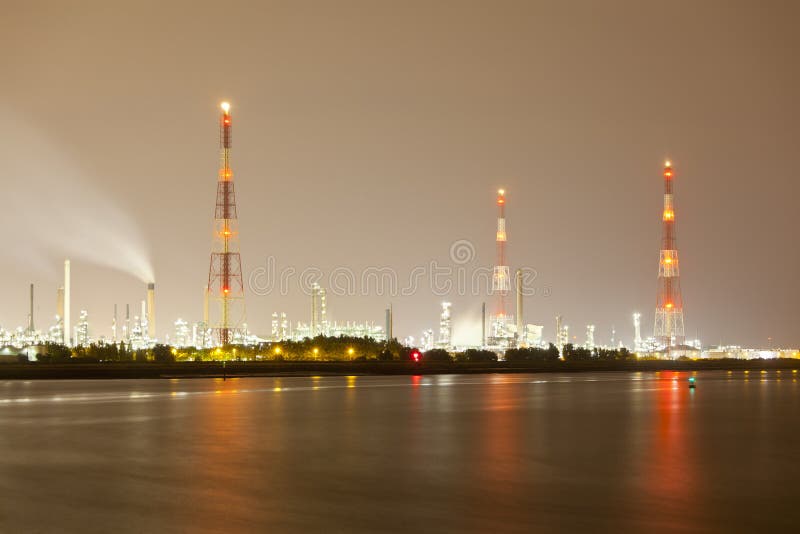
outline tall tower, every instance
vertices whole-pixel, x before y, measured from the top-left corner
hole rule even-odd
[[[450,349],[452,341],[451,305],[450,301],[441,303],[442,309],[440,317],[440,324],[438,346],[445,349]]]
[[[505,190],[499,189],[497,199],[498,213],[496,239],[497,259],[493,272],[492,289],[496,301],[495,306],[495,316],[503,319],[506,315],[506,298],[510,290],[510,281],[509,268],[506,264],[506,245],[507,239],[505,219]]]
[[[678,253],[676,245],[675,226],[675,214],[673,198],[673,172],[671,163],[666,160],[663,174],[664,180],[664,207],[662,217],[662,239],[659,264],[657,300],[654,325],[654,337],[667,351],[673,346],[685,343],[683,307],[680,285]]]
[[[156,338],[155,309],[154,283],[147,283],[147,314],[148,334],[148,338],[153,342]]]
[[[31,283],[29,288],[30,292],[29,298],[30,302],[30,307],[28,321],[28,333],[33,334],[35,330],[34,321],[34,285],[35,284]]]
[[[68,258],[64,263],[64,299],[63,332],[63,344],[68,347],[72,347],[71,340],[71,316],[70,312],[71,308],[71,284],[70,261]]]
[[[211,255],[208,283],[208,293],[219,301],[219,319],[215,327],[219,344],[224,346],[234,341],[234,335],[241,332],[241,325],[244,321],[244,291],[240,253],[238,249],[238,221],[233,176],[230,159],[232,124],[229,103],[223,101],[221,105],[220,126],[220,167],[218,180],[215,213],[215,248]]]
[[[592,350],[595,348],[594,334],[595,330],[595,325],[591,324],[586,326],[586,337],[585,348]]]
[[[634,334],[634,348],[635,352],[640,352],[642,349],[641,326],[641,314],[637,312],[633,314]]]
[[[516,308],[516,325],[517,347],[525,347],[525,335],[523,319],[523,288],[522,269],[517,269],[515,273]]]
[[[317,283],[312,284],[312,302],[311,333],[312,337],[319,335],[328,335],[327,307],[326,300],[326,290]]]
[[[490,318],[490,336],[487,343],[491,346],[509,346],[513,341],[513,334],[510,330],[513,326],[513,317],[507,313],[507,298],[510,291],[510,274],[509,267],[506,262],[506,245],[507,239],[505,215],[505,190],[499,189],[497,199],[498,213],[496,239],[497,253],[496,263],[493,270],[492,285],[492,292],[495,301],[493,313]]]

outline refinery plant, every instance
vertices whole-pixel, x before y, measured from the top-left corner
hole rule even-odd
[[[232,143],[232,117],[230,104],[224,101],[219,108],[219,144],[220,158],[213,226],[214,247],[211,252],[207,283],[203,287],[202,319],[192,324],[180,318],[174,321],[174,331],[160,335],[156,330],[156,294],[153,280],[146,283],[138,314],[131,315],[131,304],[124,305],[124,317],[119,318],[117,304],[113,308],[110,336],[93,336],[88,311],[78,310],[77,318],[72,316],[71,267],[69,258],[63,262],[63,285],[57,288],[53,324],[39,331],[34,324],[34,285],[30,284],[30,310],[27,326],[9,330],[0,328],[0,349],[20,351],[32,359],[48,344],[82,347],[108,344],[123,345],[129,350],[149,349],[160,343],[179,348],[211,349],[231,345],[252,345],[328,337],[365,338],[387,343],[395,339],[393,328],[394,313],[391,305],[387,308],[383,325],[370,321],[330,321],[326,289],[316,282],[312,287],[308,319],[290,321],[285,312],[273,312],[269,334],[260,336],[250,332],[246,323],[244,282],[238,242],[239,228],[231,155]],[[628,349],[641,357],[666,358],[688,357],[767,358],[800,356],[797,350],[773,350],[745,349],[735,346],[703,348],[699,340],[686,340],[675,224],[674,170],[671,161],[666,161],[663,170],[664,187],[661,247],[659,255],[653,335],[643,339],[640,312],[633,313],[630,325],[631,344],[626,345],[612,326],[609,345],[595,343],[595,324],[586,325],[582,340],[560,314],[555,317],[552,335],[546,338],[543,324],[527,323],[524,317],[523,269],[515,269],[513,286],[507,254],[508,230],[506,219],[507,191],[499,189],[495,198],[497,213],[495,238],[496,257],[492,272],[488,317],[486,302],[479,303],[481,311],[480,343],[474,346],[459,346],[453,340],[453,304],[447,301],[441,303],[438,329],[428,328],[418,338],[408,337],[403,340],[405,345],[425,350],[441,349],[452,352],[473,349],[491,350],[501,357],[508,349],[555,347],[562,356],[567,347],[580,347],[588,351]],[[510,311],[512,296],[515,309]]]

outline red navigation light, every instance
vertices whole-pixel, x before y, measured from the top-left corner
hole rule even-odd
[[[417,363],[421,360],[421,355],[419,351],[418,350],[414,350],[413,352],[412,350],[411,356],[414,362]]]

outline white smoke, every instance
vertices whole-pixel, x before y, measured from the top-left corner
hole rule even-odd
[[[0,161],[4,161],[3,196],[5,200],[1,218],[4,228],[4,259],[23,267],[51,272],[59,270],[64,258],[82,260],[128,273],[144,282],[154,281],[154,274],[145,242],[134,220],[110,198],[102,193],[86,179],[79,166],[42,133],[4,111],[3,127],[0,131]]]
[[[454,345],[467,346],[478,346],[481,342],[482,327],[481,320],[481,311],[478,309],[466,308],[453,318],[453,330],[452,341]]]

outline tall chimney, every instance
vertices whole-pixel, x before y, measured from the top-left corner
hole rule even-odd
[[[148,333],[149,340],[156,340],[155,311],[154,283],[152,282],[147,284],[147,311]]]
[[[516,316],[517,338],[517,346],[522,348],[525,344],[523,313],[523,299],[522,276],[522,269],[517,269],[515,274],[516,294]]]
[[[30,307],[28,327],[28,331],[33,334],[34,330],[34,285],[32,282],[30,285]]]
[[[114,307],[114,311],[112,325],[112,333],[113,341],[116,345],[117,341],[117,319],[118,315],[117,310],[117,305],[115,302]]]
[[[70,260],[66,259],[64,263],[64,309],[63,332],[63,342],[67,347],[71,346],[71,335],[70,312],[71,301],[70,284]]]
[[[393,312],[391,304],[385,311],[385,328],[386,338],[387,342],[393,340]]]
[[[124,327],[123,338],[127,343],[130,339],[130,305],[126,303],[126,318]]]
[[[485,302],[482,303],[481,320],[481,346],[484,347],[486,346],[486,306]]]

